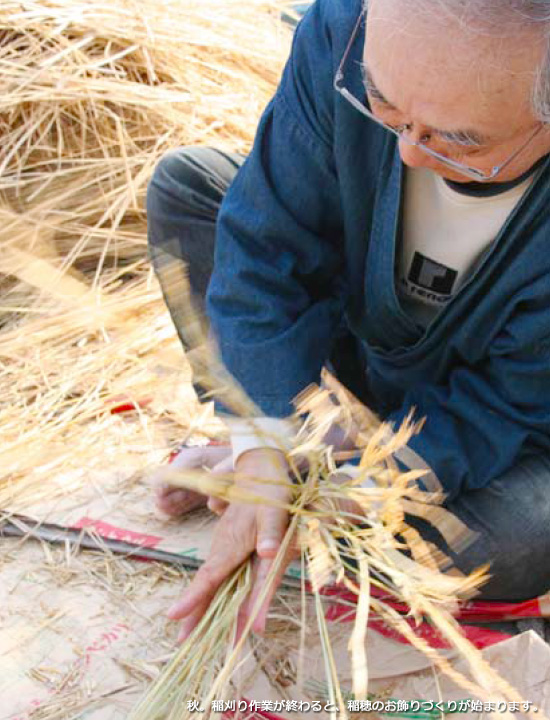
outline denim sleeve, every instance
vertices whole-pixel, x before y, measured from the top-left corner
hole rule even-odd
[[[408,466],[427,470],[429,489],[439,484],[450,500],[462,491],[480,489],[512,467],[523,452],[550,451],[550,335],[550,313],[547,308],[544,312],[518,314],[496,338],[486,359],[473,367],[456,367],[446,386],[426,385],[409,392],[402,407],[388,418],[398,426],[409,411],[415,407],[415,418],[425,417],[425,426],[411,441],[399,458]]]
[[[297,29],[290,58],[277,93],[262,117],[251,154],[238,173],[223,202],[218,220],[214,270],[207,295],[207,312],[225,365],[266,416],[283,417],[290,415],[292,398],[308,384],[319,380],[320,371],[330,352],[335,330],[342,313],[342,290],[335,279],[341,275],[342,252],[337,247],[343,236],[338,186],[332,151],[332,69],[330,35],[324,25],[323,8],[326,2],[317,2]]]

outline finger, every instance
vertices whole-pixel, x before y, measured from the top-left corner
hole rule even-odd
[[[162,470],[157,476],[153,476],[153,482],[156,486],[156,503],[159,510],[172,517],[180,516],[207,504],[207,498],[203,495],[194,491],[173,486],[163,480]],[[171,463],[172,468],[178,470],[185,470],[205,467],[224,468],[232,462],[229,446],[209,446],[205,447],[184,447]],[[220,507],[215,509],[219,513],[224,510]]]
[[[237,619],[236,630],[235,643],[237,643],[241,637],[253,608],[252,593],[258,574],[258,567],[261,560],[257,554],[254,554],[251,559],[250,563],[251,575],[251,588],[246,598],[239,608]]]
[[[256,574],[250,595],[250,600],[249,604],[251,612],[254,611],[260,596],[264,590],[268,576],[273,566],[273,559],[261,559],[260,557]],[[266,619],[268,610],[274,595],[277,588],[275,580],[273,581],[261,605],[257,611],[253,620],[252,628],[254,632],[262,634],[265,630]]]
[[[275,574],[270,583],[265,597],[257,611],[253,620],[252,629],[255,633],[264,634],[268,612],[275,594],[281,582],[289,562],[290,558],[288,553],[280,562]],[[251,591],[247,604],[247,614],[250,615],[254,610],[260,597],[266,588],[266,584],[274,563],[274,559],[268,559],[258,558],[258,560]]]
[[[182,514],[206,502],[206,498],[199,502],[200,494],[170,485],[164,478],[164,468],[160,468],[151,478],[155,492],[157,508],[169,515],[174,516]],[[178,469],[201,467],[203,448],[186,448],[181,450],[171,463],[172,467]]]
[[[212,468],[211,475],[229,475],[233,470],[233,458],[231,454],[229,456],[220,461],[216,466]],[[208,508],[217,515],[222,515],[228,505],[228,503],[222,499],[211,496],[208,500]]]
[[[270,572],[275,561],[271,559],[262,559],[257,554],[253,556],[251,568],[252,574],[251,590],[246,600],[241,607],[238,618],[236,640],[239,639],[251,614],[254,610],[267,581]],[[272,579],[271,584],[261,605],[258,609],[252,625],[252,630],[260,634],[264,633],[269,609],[275,594],[282,580],[290,562],[300,556],[297,533],[295,533],[279,566],[276,573]]]
[[[258,615],[253,624],[253,630],[262,634],[265,630],[267,615],[273,599],[284,577],[286,571],[290,563],[294,560],[300,557],[301,553],[299,546],[298,534],[295,532],[292,537],[289,544],[272,580],[266,596],[259,610]],[[253,607],[263,588],[264,583],[267,582],[267,575],[271,570],[274,560],[263,560],[261,559],[256,579],[251,592],[251,607]],[[262,580],[262,575],[265,573],[266,580]]]
[[[156,492],[156,505],[158,509],[169,516],[174,517],[185,514],[192,510],[206,505],[207,499],[205,495],[189,490],[169,488],[171,489]]]
[[[170,607],[167,614],[170,619],[175,620],[180,620],[191,615],[200,608],[207,606],[210,601],[223,581],[222,573],[214,567],[210,567],[205,563],[196,574],[192,582],[186,589],[180,599]]]
[[[221,518],[215,530],[211,549],[207,561],[200,567],[191,583],[184,593],[180,601],[172,606],[168,612],[168,616],[172,619],[181,619],[187,616],[195,609],[201,606],[208,605],[224,580],[250,556],[254,549],[254,511],[247,508],[236,508],[232,506]]]
[[[276,555],[285,534],[288,524],[288,511],[266,506],[261,506],[258,510],[258,524],[256,550],[258,554],[261,558],[272,558]]]
[[[207,608],[207,603],[197,608],[191,613],[181,622],[177,638],[177,642],[180,643],[184,642],[194,630],[199,623]]]
[[[207,506],[211,511],[219,516],[221,516],[227,508],[228,504],[227,502],[219,498],[211,496],[208,499]]]
[[[204,448],[200,447],[188,447],[184,446],[181,449],[169,462],[172,468],[180,469],[181,468],[194,468],[201,467],[204,463],[203,452],[204,454]]]

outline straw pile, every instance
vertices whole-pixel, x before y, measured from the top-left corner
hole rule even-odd
[[[4,2],[0,11],[2,77],[0,115],[3,137],[0,159],[4,270],[10,273],[27,264],[29,251],[61,268],[87,271],[97,288],[104,268],[123,267],[144,256],[143,193],[154,166],[163,151],[181,144],[210,143],[245,151],[256,119],[275,84],[285,46],[277,36],[268,2],[164,2],[120,0],[109,4],[62,0],[51,2]]]
[[[90,0],[5,0],[0,8],[0,125],[3,134],[0,149],[0,336],[0,433],[4,439],[0,507],[21,507],[56,488],[53,480],[46,488],[43,483],[61,471],[85,466],[113,446],[112,459],[124,447],[165,448],[182,439],[198,425],[208,434],[216,431],[208,414],[198,417],[186,367],[146,259],[145,189],[156,162],[166,150],[185,144],[213,145],[239,151],[249,148],[260,112],[272,94],[289,47],[290,30],[280,22],[280,6],[267,0]],[[108,410],[118,400],[141,403],[150,401],[132,427],[122,428]]]

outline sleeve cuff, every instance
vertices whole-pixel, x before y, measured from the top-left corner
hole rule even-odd
[[[275,418],[269,417],[249,418],[231,417],[224,419],[230,434],[234,466],[241,455],[250,450],[262,448],[272,448],[287,452],[292,448],[295,435],[294,424],[290,418]]]

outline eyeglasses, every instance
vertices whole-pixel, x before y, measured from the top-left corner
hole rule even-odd
[[[357,37],[361,25],[367,14],[366,10],[361,12],[336,72],[334,80],[334,89],[344,97],[355,108],[364,115],[408,144],[418,148],[444,165],[462,174],[472,180],[479,181],[486,181],[494,179],[499,174],[524,150],[544,127],[542,123],[538,126],[525,143],[518,149],[503,163],[493,167],[491,171],[485,172],[454,160],[440,153],[433,150],[424,143],[412,140],[405,133],[411,129],[411,125],[406,125],[396,128],[386,124],[374,115],[364,102],[358,99],[345,85],[345,76],[346,66],[351,49]]]

